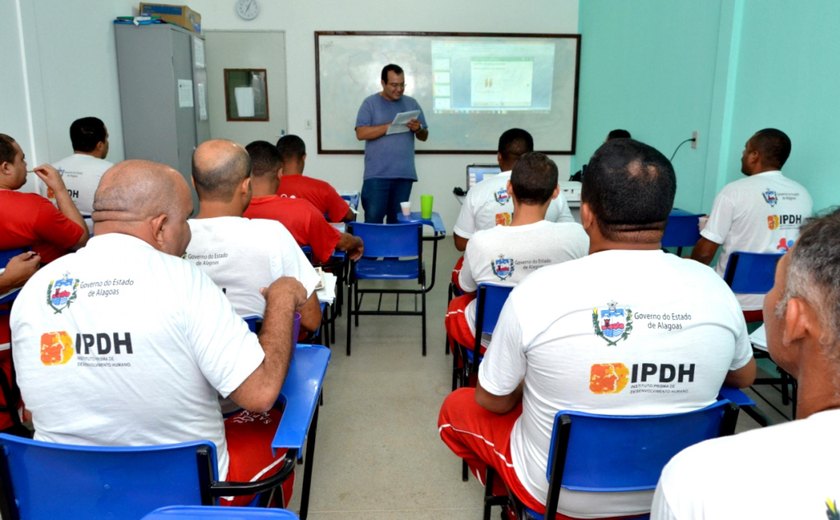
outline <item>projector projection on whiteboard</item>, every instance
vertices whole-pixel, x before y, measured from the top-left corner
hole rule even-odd
[[[539,42],[524,44],[493,43],[479,40],[469,41],[433,40],[431,46],[434,110],[434,114],[451,114],[485,112],[502,114],[514,110],[537,111],[546,113],[551,111],[551,98],[554,75],[554,42]]]
[[[365,145],[356,139],[353,130],[358,109],[364,97],[381,91],[380,74],[383,65],[394,62],[404,68],[406,79],[405,94],[415,98],[423,109],[430,131],[428,142],[416,142],[418,153],[495,153],[499,135],[509,128],[518,127],[526,129],[535,137],[535,149],[555,154],[574,154],[580,35],[451,34],[445,33],[368,33],[318,32],[316,36],[316,59],[318,70],[318,144],[319,153],[361,153]]]

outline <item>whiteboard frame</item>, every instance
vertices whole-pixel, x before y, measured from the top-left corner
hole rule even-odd
[[[516,33],[424,32],[360,31],[314,31],[315,48],[317,144],[319,154],[364,154],[364,149],[347,149],[325,141],[322,134],[323,122],[322,114],[327,108],[322,100],[322,86],[327,82],[321,70],[320,43],[321,37],[329,37],[339,41],[341,36],[364,36],[372,38],[404,37],[431,38],[457,38],[461,37],[468,38],[484,37],[493,38],[525,38],[529,39],[542,38],[554,40],[566,40],[565,44],[574,46],[574,91],[572,103],[571,119],[564,122],[571,126],[570,143],[569,149],[540,150],[544,153],[558,155],[574,155],[576,150],[577,124],[580,66],[581,34]],[[496,154],[498,150],[480,149],[417,149],[416,154]]]

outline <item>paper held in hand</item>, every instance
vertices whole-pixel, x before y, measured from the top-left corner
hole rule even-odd
[[[414,111],[401,112],[396,115],[393,121],[387,130],[386,135],[409,132],[407,124],[410,120],[415,119],[419,116],[420,112],[419,110],[412,110]]]

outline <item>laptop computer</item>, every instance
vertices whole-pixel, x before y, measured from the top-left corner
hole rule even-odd
[[[466,166],[466,185],[468,190],[478,183],[482,181],[485,177],[500,174],[501,170],[498,164],[471,164]]]

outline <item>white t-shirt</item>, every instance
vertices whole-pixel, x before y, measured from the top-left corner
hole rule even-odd
[[[206,273],[223,290],[240,316],[264,315],[265,299],[260,293],[260,289],[269,286],[273,281],[282,276],[294,277],[301,282],[310,297],[320,278],[288,230],[280,222],[261,219],[249,219],[231,216],[188,220],[193,235],[187,249],[186,258]]]
[[[465,292],[476,292],[479,283],[490,282],[508,286],[515,286],[528,275],[541,267],[583,257],[588,253],[589,238],[579,223],[556,223],[543,220],[539,222],[520,226],[499,226],[476,232],[469,241],[465,252],[463,265],[459,275],[459,284]],[[466,306],[465,315],[470,329],[475,332],[475,309],[478,301],[474,300]]]
[[[226,478],[229,463],[223,422],[217,394],[227,397],[259,366],[265,355],[260,343],[211,279],[186,260],[159,252],[142,240],[123,234],[111,233],[91,238],[85,248],[54,261],[38,271],[21,290],[11,313],[14,361],[23,398],[33,415],[36,439],[66,444],[128,446],[166,444],[207,438],[217,445],[220,478]]]
[[[513,467],[526,489],[536,498],[544,502],[548,485],[545,472],[555,412],[563,409],[618,415],[670,413],[697,409],[713,403],[728,371],[743,367],[753,357],[741,309],[727,285],[707,266],[659,251],[609,250],[541,269],[523,280],[509,295],[478,373],[481,386],[495,396],[510,395],[524,379],[523,411],[513,428],[510,439]],[[563,490],[558,508],[564,514],[581,518],[642,513],[650,508],[652,492],[590,494]]]
[[[737,435],[706,441],[685,449],[673,458],[664,469],[655,494],[651,518],[664,520],[739,519],[816,519],[837,518],[827,514],[830,502],[835,510],[840,506],[840,474],[837,470],[837,436],[840,429],[840,410],[831,410],[815,414],[805,419],[749,431]]]
[[[53,164],[62,176],[66,188],[77,208],[83,216],[89,217],[93,211],[93,204],[95,191],[102,176],[114,163],[86,154],[75,153]],[[40,182],[41,194],[55,203],[54,194],[47,193],[50,191],[43,182]]]
[[[738,180],[725,186],[716,197],[707,223],[701,232],[701,236],[722,246],[715,270],[723,277],[731,252],[738,251],[766,253],[773,252],[786,252],[799,236],[799,229],[806,219],[812,215],[813,205],[811,197],[802,185],[783,176],[781,171],[768,171]],[[762,309],[764,295],[744,295],[737,295],[744,311]]]
[[[453,229],[454,233],[466,239],[470,239],[476,231],[492,228],[497,225],[508,225],[512,222],[513,206],[513,200],[506,190],[507,183],[511,176],[511,171],[506,171],[483,180],[471,188],[466,196]],[[564,196],[561,192],[550,204],[544,219],[553,222],[575,222]]]

